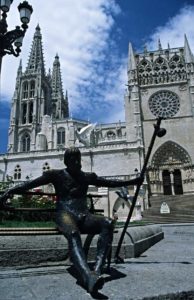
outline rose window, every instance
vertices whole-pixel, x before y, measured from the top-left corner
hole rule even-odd
[[[180,102],[178,97],[175,93],[168,91],[162,91],[155,93],[149,100],[149,107],[151,111],[155,116],[165,118],[173,117],[179,110],[180,106]]]

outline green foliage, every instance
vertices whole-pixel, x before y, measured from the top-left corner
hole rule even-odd
[[[9,188],[10,184],[9,182],[0,182],[0,191],[4,191]]]
[[[51,196],[45,196],[47,195],[42,196],[36,195],[20,195],[22,196],[14,195],[10,200],[10,205],[16,208],[35,208],[46,209],[55,208],[56,201],[55,197]],[[4,211],[0,211],[0,224],[4,224],[2,223],[6,221],[4,220],[11,221],[16,221],[20,222],[31,221],[53,221],[55,217],[55,213],[51,212],[37,211],[9,211],[11,212]],[[2,190],[5,190],[5,186],[1,182],[1,186]]]
[[[11,202],[12,206],[16,207],[36,208],[55,208],[55,204],[56,202],[53,196],[47,196],[29,195],[23,195],[21,196],[14,196],[11,200]]]

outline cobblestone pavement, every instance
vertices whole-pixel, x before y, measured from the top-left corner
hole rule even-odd
[[[41,266],[32,268],[0,268],[0,300],[64,300],[111,299],[115,300],[142,299],[194,299],[194,224],[182,225],[161,225],[163,229],[165,238],[140,256],[142,257],[126,260],[124,264],[112,264],[110,275],[105,274],[105,284],[102,290],[96,295],[90,296],[81,286],[76,283],[76,279],[72,274],[72,268],[66,266],[58,265]],[[162,297],[158,295],[167,295]]]

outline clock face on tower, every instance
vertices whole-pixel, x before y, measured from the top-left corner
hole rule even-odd
[[[179,110],[180,106],[180,102],[178,96],[174,93],[170,91],[166,91],[165,90],[157,92],[150,97],[149,102],[149,107],[152,113],[157,117],[166,118],[170,118],[174,116]]]

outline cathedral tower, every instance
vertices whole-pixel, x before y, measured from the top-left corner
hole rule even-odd
[[[59,56],[57,55],[56,54],[55,59],[53,64],[52,79],[52,115],[54,119],[61,119],[69,117],[68,98],[67,93],[66,91],[66,96],[64,97],[62,85],[61,73],[60,68]]]
[[[26,69],[23,73],[22,70],[22,63],[20,62],[17,74],[15,90],[12,102],[10,122],[8,145],[8,153],[23,152],[27,152],[36,150],[36,143],[37,135],[41,130],[43,118],[45,115],[55,119],[59,119],[61,120],[69,116],[68,105],[68,98],[63,95],[59,58],[57,54],[53,64],[53,69],[52,74],[46,74],[44,61],[42,41],[42,36],[39,25],[37,25],[33,39],[30,53]]]
[[[163,117],[162,126],[166,128],[167,132],[166,136],[161,139],[157,139],[154,147],[149,169],[151,185],[153,194],[180,194],[194,191],[194,187],[192,182],[194,182],[194,140],[193,136],[194,126],[194,58],[187,39],[185,35],[185,40],[184,47],[172,48],[163,49],[160,40],[158,43],[158,50],[154,51],[149,51],[145,48],[143,53],[135,54],[130,44],[129,47],[128,86],[128,93],[125,100],[126,112],[126,122],[129,139],[132,136],[130,130],[139,124],[142,128],[142,137],[145,148],[145,152],[147,152],[150,141],[153,131],[153,123],[155,123],[155,119],[161,116]]]

